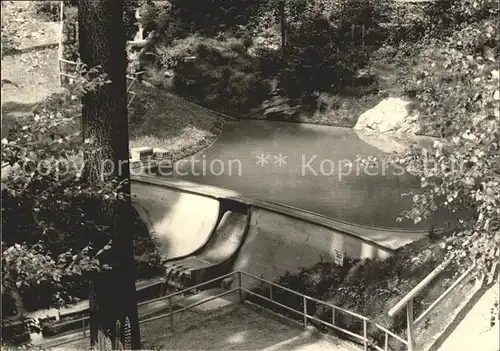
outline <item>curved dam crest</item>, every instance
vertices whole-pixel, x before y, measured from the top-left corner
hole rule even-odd
[[[213,236],[215,242],[220,242],[215,229],[221,221],[221,203],[228,199],[247,208],[249,213],[249,225],[245,228],[246,232],[233,234],[237,240],[243,240],[239,246],[234,242],[227,242],[234,252],[231,258],[226,260],[222,271],[217,271],[210,276],[218,276],[233,270],[242,270],[272,280],[287,272],[295,272],[320,262],[334,261],[338,251],[345,257],[356,258],[388,258],[398,246],[393,246],[395,240],[401,246],[423,237],[427,234],[421,231],[409,232],[388,232],[372,229],[373,238],[365,237],[347,232],[341,227],[337,230],[299,217],[291,210],[284,207],[281,214],[276,204],[268,204],[246,198],[230,191],[191,183],[142,176],[133,178],[131,184],[137,209],[144,207],[155,210],[149,212],[147,219],[153,228],[156,239],[161,243],[162,255],[167,265],[179,266],[186,270],[191,267],[196,270],[210,268],[210,262],[205,262],[205,257],[212,256],[204,253],[205,246],[208,251],[214,246],[209,244]],[[210,205],[196,216],[194,210],[197,206],[190,207],[191,202]],[[204,263],[193,265],[199,256]],[[227,226],[232,224],[225,223],[224,231],[231,230]],[[250,282],[243,281],[243,285],[249,287]],[[285,211],[290,211],[292,215],[287,215]],[[144,217],[145,212],[138,212]],[[168,202],[161,204],[167,198]]]

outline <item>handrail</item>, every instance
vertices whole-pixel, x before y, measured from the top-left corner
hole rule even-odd
[[[232,272],[227,274],[226,274],[210,280],[176,292],[163,296],[149,300],[141,302],[136,305],[139,307],[151,303],[169,299],[176,296],[184,294],[184,293],[212,283],[233,275],[237,272]],[[83,317],[58,324],[58,326],[62,326],[90,319],[90,316],[83,316]],[[153,310],[148,313],[149,314],[154,313],[159,311],[157,310]]]
[[[413,330],[419,323],[423,321],[426,316],[435,309],[438,304],[445,298],[465,279],[470,276],[476,266],[475,263],[459,277],[423,312],[419,316],[415,318],[413,310],[413,301],[416,295],[418,294],[438,275],[446,269],[456,256],[452,255],[443,262],[430,273],[418,284],[388,311],[388,316],[393,317],[406,306],[407,341],[408,350],[413,351],[416,345]]]
[[[379,351],[389,351],[388,344],[389,337],[391,337],[408,347],[408,342],[396,334],[383,327],[366,317],[326,302],[292,290],[255,275],[239,270],[237,270],[207,281],[173,293],[137,304],[140,306],[162,300],[168,300],[168,306],[169,312],[155,316],[150,316],[165,310],[165,307],[150,311],[140,317],[140,324],[146,323],[163,318],[170,317],[171,330],[174,331],[174,315],[178,314],[218,298],[237,292],[239,292],[239,299],[242,304],[244,300],[242,292],[256,296],[275,305],[302,316],[304,327],[307,327],[308,321],[312,320],[350,336],[358,339],[363,342],[364,350],[367,351],[369,345]],[[201,287],[224,279],[235,275],[238,276],[237,286],[231,289],[195,302],[187,306],[173,310],[172,298]],[[257,281],[283,290],[303,298],[303,310],[300,311],[285,305],[273,299],[272,295],[269,297],[264,296],[258,292],[252,291],[242,286],[242,276],[248,277]],[[335,323],[335,315],[337,311],[342,312],[362,320],[363,322],[363,331],[362,335],[356,333],[341,327]],[[307,301],[312,301],[332,309],[332,321],[328,322],[311,315],[307,311]],[[383,348],[368,339],[367,328],[369,322],[385,334],[385,342]],[[58,343],[51,344],[50,347],[60,346],[68,343],[75,342],[85,339],[88,326],[84,321],[90,318],[87,316],[76,320],[72,320],[71,323],[82,321],[83,326],[82,330],[83,336],[70,337],[65,340]],[[79,331],[77,335],[81,335]]]
[[[423,312],[420,315],[414,322],[415,325],[419,324],[443,299],[459,284],[467,277],[469,276],[469,275],[475,267],[476,266],[472,266],[467,270],[440,296]]]
[[[392,317],[408,304],[411,300],[427,286],[430,282],[450,264],[453,258],[451,257],[442,263],[430,273],[418,284],[397,303],[392,307],[388,313],[389,316]]]
[[[335,308],[335,309],[351,315],[358,318],[363,319],[368,319],[368,318],[350,311],[346,310],[342,308],[326,302],[322,301],[301,293],[295,291],[272,282],[265,279],[249,273],[242,271],[237,271],[240,272],[244,275],[255,279],[265,283],[279,288],[285,291],[289,292],[298,296],[303,297],[309,300],[329,306]]]
[[[274,286],[280,289],[291,293],[304,299],[304,312],[296,310],[271,299],[242,287],[241,290],[257,296],[267,301],[293,312],[304,315],[304,324],[307,324],[307,319],[311,319],[351,336],[362,340],[365,344],[365,351],[367,348],[367,343],[369,343],[378,350],[383,351],[388,350],[388,335],[394,338],[405,345],[407,345],[407,341],[400,337],[396,334],[383,327],[366,317],[351,311],[342,308],[332,304],[292,290],[270,281],[247,272],[241,271],[237,271],[237,273],[254,279],[270,286]],[[333,316],[336,310],[360,319],[363,321],[364,328],[364,335],[359,335],[335,325],[335,321],[334,320],[330,323],[308,314],[307,315],[307,300],[332,308]],[[368,322],[386,334],[386,343],[383,349],[376,345],[375,345],[367,339],[366,330]]]

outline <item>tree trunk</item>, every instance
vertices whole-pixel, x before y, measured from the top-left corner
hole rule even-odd
[[[280,0],[278,5],[279,7],[280,26],[281,28],[281,40],[282,60],[286,60],[286,28],[285,7],[285,2],[284,0]]]
[[[86,163],[84,174],[87,181],[93,184],[108,183],[114,180],[127,181],[118,190],[125,195],[130,195],[130,177],[129,164],[126,77],[127,60],[125,47],[126,41],[123,19],[123,2],[118,0],[80,0],[78,11],[80,59],[90,68],[100,66],[100,71],[106,74],[111,83],[100,86],[96,90],[85,93],[82,99],[83,106],[82,115],[82,133],[84,138],[92,141],[93,149],[98,148],[98,152],[86,153],[85,158]],[[109,262],[112,267],[111,271],[97,274],[92,278],[90,286],[91,346],[99,345],[97,338],[100,330],[109,337],[114,345],[116,339],[129,349],[141,349],[136,298],[132,235],[129,231],[127,211],[131,199],[127,196],[127,201],[108,201],[103,204],[103,212],[107,218],[112,239],[112,247],[109,253]],[[131,340],[125,340],[125,327],[130,323]],[[119,335],[116,335],[117,323],[121,326]]]
[[[18,289],[14,287],[14,288],[11,289],[10,294],[13,301],[15,305],[16,314],[17,315],[15,316],[20,318],[25,316],[26,311],[24,307],[24,302],[20,293]]]

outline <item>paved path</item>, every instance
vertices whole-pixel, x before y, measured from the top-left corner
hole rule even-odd
[[[494,305],[499,299],[499,295],[500,288],[499,284],[494,284],[479,300],[473,307],[457,327],[445,341],[438,351],[469,351],[473,350],[482,351],[496,351],[500,350],[500,324],[498,316],[498,308],[497,311],[495,325],[491,327],[491,320],[493,315],[491,310]]]

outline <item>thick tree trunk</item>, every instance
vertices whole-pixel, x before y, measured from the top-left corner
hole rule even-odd
[[[130,196],[130,186],[128,182],[130,175],[129,166],[126,77],[127,58],[125,48],[126,42],[123,20],[123,2],[118,0],[80,0],[78,10],[80,58],[89,68],[100,66],[100,70],[107,75],[111,83],[99,87],[94,91],[86,93],[83,98],[82,129],[84,138],[89,140],[98,148],[97,152],[86,154],[85,178],[94,184],[116,180],[127,181],[118,191]],[[124,345],[129,344],[125,340],[125,326],[130,324],[131,341],[130,349],[140,349],[140,335],[137,312],[137,300],[136,296],[132,236],[129,231],[127,211],[130,201],[111,201],[103,205],[103,210],[108,220],[113,242],[110,254],[111,271],[94,276],[90,284],[91,342],[93,346],[97,345],[98,330],[103,332],[114,342],[116,338]],[[121,325],[119,336],[115,333],[117,324]]]

